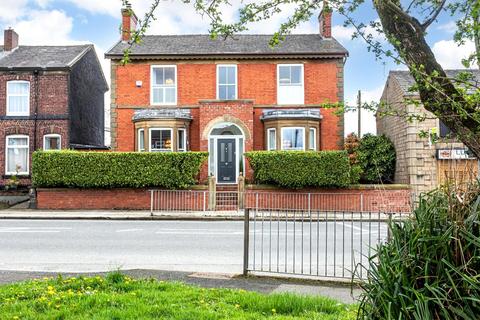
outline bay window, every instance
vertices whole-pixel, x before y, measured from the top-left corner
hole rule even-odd
[[[176,66],[151,66],[151,105],[175,105],[177,102],[177,73]]]
[[[304,140],[305,133],[305,129],[302,127],[282,127],[281,132],[282,150],[305,150]]]
[[[302,64],[280,64],[277,68],[277,104],[304,104],[304,69]]]
[[[186,129],[178,129],[177,132],[177,151],[180,152],[185,152],[186,150]]]
[[[6,175],[18,174],[27,175],[29,171],[28,169],[29,161],[29,137],[25,135],[14,135],[6,137]]]
[[[158,152],[173,151],[172,138],[172,129],[168,128],[151,128],[149,132],[150,142],[150,152]]]
[[[237,65],[217,65],[217,99],[226,100],[232,100],[237,99]]]
[[[276,129],[272,128],[271,128],[267,130],[267,150],[276,150]]]
[[[144,129],[138,129],[138,133],[137,140],[138,145],[137,148],[139,152],[144,152],[145,150],[145,133]]]
[[[311,150],[315,150],[317,149],[316,144],[316,128],[310,128],[309,131],[309,149]]]
[[[6,103],[7,107],[6,116],[28,116],[30,112],[30,83],[27,81],[7,81],[7,96]]]

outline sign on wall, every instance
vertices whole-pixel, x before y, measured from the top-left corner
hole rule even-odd
[[[470,150],[466,149],[438,149],[437,152],[437,159],[440,160],[449,160],[468,159],[475,159],[475,157],[471,152]]]

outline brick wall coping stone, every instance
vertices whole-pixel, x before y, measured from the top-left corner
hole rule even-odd
[[[266,190],[264,191],[273,190],[283,190],[286,192],[303,192],[307,191],[310,192],[333,191],[331,190],[337,191],[346,190],[344,191],[361,190],[380,190],[378,191],[387,190],[410,190],[412,186],[405,184],[387,184],[383,185],[377,184],[359,184],[351,185],[345,188],[315,188],[293,189],[287,189],[279,187],[274,185],[256,184],[250,184],[245,187],[249,190],[260,190],[258,191]]]

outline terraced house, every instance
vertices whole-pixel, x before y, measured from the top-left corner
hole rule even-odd
[[[25,186],[30,183],[31,165],[31,157],[34,150],[79,149],[104,148],[104,95],[108,87],[95,51],[93,45],[57,46],[19,46],[19,36],[13,29],[4,30],[4,45],[0,47],[0,186],[4,185],[12,175],[17,175]]]
[[[111,61],[111,105],[112,149],[116,151],[209,151],[209,162],[202,172],[201,181],[209,175],[215,176],[218,183],[235,184],[243,167],[247,177],[251,174],[242,153],[253,150],[330,150],[343,148],[343,118],[336,115],[334,109],[324,106],[343,101],[343,70],[349,52],[331,36],[331,13],[323,12],[319,14],[319,32],[315,34],[296,34],[287,36],[285,41],[275,48],[269,46],[270,35],[238,35],[224,39],[212,40],[209,35],[146,35],[142,43],[131,46],[129,63],[123,66],[121,62],[125,49],[129,47],[130,32],[136,28],[137,18],[129,7],[122,10],[122,38],[105,54]]]

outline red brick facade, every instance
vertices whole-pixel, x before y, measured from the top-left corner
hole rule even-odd
[[[339,59],[300,60],[240,60],[231,62],[202,60],[196,61],[150,61],[134,60],[125,67],[114,60],[112,64],[112,149],[116,151],[135,151],[135,125],[132,118],[136,110],[175,108],[189,109],[192,119],[190,123],[188,137],[189,149],[193,151],[208,151],[208,134],[205,130],[216,121],[234,122],[245,131],[245,151],[256,150],[265,150],[265,131],[261,116],[266,109],[301,109],[306,108],[320,110],[322,117],[319,125],[318,142],[319,150],[339,149],[342,144],[343,132],[343,119],[335,114],[334,109],[324,108],[326,104],[342,102],[343,96],[343,61]],[[277,65],[292,64],[303,64],[304,76],[304,105],[278,105],[277,100]],[[177,103],[173,106],[151,106],[150,99],[151,65],[175,65],[177,73]],[[237,80],[238,100],[221,101],[216,99],[217,81],[217,64],[237,64]],[[202,171],[202,181],[205,181],[207,168]]]
[[[64,72],[40,72],[36,77],[32,71],[14,74],[6,73],[0,74],[0,186],[5,184],[9,177],[5,175],[6,155],[5,145],[7,136],[12,135],[25,135],[29,137],[30,150],[29,151],[29,176],[21,176],[21,185],[30,185],[31,163],[32,151],[43,148],[43,136],[46,134],[59,134],[61,137],[62,148],[69,148],[68,99],[68,73]],[[20,80],[29,81],[30,85],[30,116],[10,117],[6,117],[6,103],[7,81]],[[37,120],[33,117],[37,113]]]

